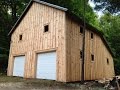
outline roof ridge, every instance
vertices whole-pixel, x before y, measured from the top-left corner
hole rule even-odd
[[[32,0],[34,1],[45,5],[59,9],[65,11],[69,10],[68,9],[60,6],[58,5],[52,4],[44,1],[38,0]]]

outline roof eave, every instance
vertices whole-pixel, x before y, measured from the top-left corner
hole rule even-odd
[[[115,56],[112,50],[107,42],[106,37],[105,39],[104,34],[97,29],[91,25],[87,23],[86,24],[86,28],[92,31],[93,32],[94,32],[100,36],[103,42],[106,46],[112,56],[115,57]],[[83,20],[81,19],[76,15],[68,11],[67,10],[67,15],[73,18],[73,20],[74,20],[79,23],[83,26],[84,26]]]
[[[16,22],[15,24],[8,34],[8,36],[12,34],[22,19],[25,15],[27,11],[28,11],[30,6],[31,6],[33,0],[31,0],[28,4],[26,8],[25,8],[23,12],[19,18]]]
[[[32,0],[35,2],[45,5],[58,9],[63,11],[67,11],[68,9],[60,6],[49,3],[43,1],[37,0]]]

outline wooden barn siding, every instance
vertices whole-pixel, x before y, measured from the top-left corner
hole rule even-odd
[[[86,30],[86,35],[85,56],[85,80],[94,80],[98,79],[109,78],[113,76],[114,76],[114,72],[113,59],[111,55],[104,44],[100,37],[96,34],[90,31],[91,30]],[[66,72],[67,78],[67,82],[76,81],[80,81],[81,79],[81,62],[82,64],[80,57],[80,50],[82,50],[82,39],[83,37],[81,33],[79,33],[80,31],[80,25],[69,18],[66,18],[66,20],[67,38],[66,42],[67,48],[67,65],[66,63],[67,69],[67,74]],[[91,58],[91,54],[94,54],[94,60],[92,63]],[[106,58],[109,58],[110,63],[111,64],[107,65],[107,61]],[[95,34],[93,39],[91,39],[91,33]]]
[[[57,80],[60,81],[64,81],[65,83],[66,77],[66,68],[65,70],[66,65],[65,56],[66,56],[65,47],[65,12],[51,7],[36,3],[33,3],[30,9],[19,25],[16,29],[12,35],[11,39],[11,43],[9,61],[8,72],[8,76],[12,76],[13,70],[14,55],[15,56],[24,55],[26,56],[25,69],[25,78],[35,78],[36,76],[36,67],[37,53],[40,52],[48,51],[52,50],[56,50],[57,56]],[[44,33],[44,26],[45,24],[49,24],[49,32]],[[19,35],[22,34],[23,34],[23,40],[21,41],[19,41]],[[20,68],[19,66],[18,68]]]
[[[92,32],[89,30],[87,30],[86,33],[86,48],[85,52],[86,50],[85,55],[86,55],[85,60],[85,79],[88,80],[92,80],[101,79],[105,78],[108,79],[114,76],[114,66],[113,59],[111,55],[101,39],[98,35],[94,33],[94,34],[94,38],[92,40],[91,37],[91,33],[92,33],[94,32]],[[91,61],[91,54],[95,55],[94,56],[94,61]],[[109,60],[109,66],[107,63],[107,57]]]
[[[114,68],[114,64],[113,59],[111,55],[112,54],[106,53],[105,53],[107,57],[106,57],[105,58],[105,69],[106,73],[105,74],[105,78],[109,79],[109,77],[114,76],[115,76]],[[107,58],[109,59],[109,66],[107,63]],[[104,50],[107,52],[108,52],[106,48],[104,46]]]
[[[66,68],[67,74],[66,72],[67,77],[65,78],[67,78],[67,82],[76,81],[80,81],[81,79],[81,65],[80,54],[80,50],[82,50],[82,35],[78,32],[80,32],[80,29],[79,24],[76,23],[71,20],[72,19],[66,18],[66,33],[67,31],[66,36],[67,34],[66,38],[67,37],[66,43],[67,55],[66,61],[67,61],[66,67],[67,65],[67,70]]]

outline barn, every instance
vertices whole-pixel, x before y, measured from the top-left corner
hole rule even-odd
[[[81,81],[82,69],[82,58],[83,51],[82,53],[83,37],[83,22],[80,18],[73,14],[69,12],[70,11],[66,8],[65,8],[45,2],[37,0],[31,0],[28,5],[19,19],[13,27],[9,34],[11,36],[10,51],[9,58],[7,75],[10,76],[15,76],[27,78],[33,78],[42,79],[55,80],[61,82],[70,82]],[[114,71],[113,54],[102,33],[92,26],[86,23],[85,37],[85,54],[84,59],[85,57],[84,66],[84,79],[87,80],[97,80],[105,78],[105,79],[109,79],[113,77],[114,75]]]

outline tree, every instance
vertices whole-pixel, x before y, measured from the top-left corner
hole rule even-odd
[[[58,5],[69,9],[69,11],[73,13],[82,19],[83,19],[84,15],[84,1],[82,0],[42,0],[44,1],[55,4],[56,5]],[[86,5],[85,6],[86,10],[85,14],[86,22],[99,29],[99,27],[98,16],[96,14],[96,12],[95,14],[93,10],[91,6],[90,8],[90,5],[88,3],[89,0],[86,0]]]
[[[2,65],[2,70],[6,69],[7,68],[7,64],[9,51],[10,37],[8,35],[9,32],[16,21],[20,15],[27,4],[27,2],[30,0],[0,0],[0,65]],[[1,72],[1,68],[0,66],[0,70]]]
[[[108,11],[113,14],[114,13],[119,13],[120,15],[120,0],[91,0],[94,1],[96,6],[95,9],[97,10],[101,10],[101,9],[105,11],[107,10]]]

